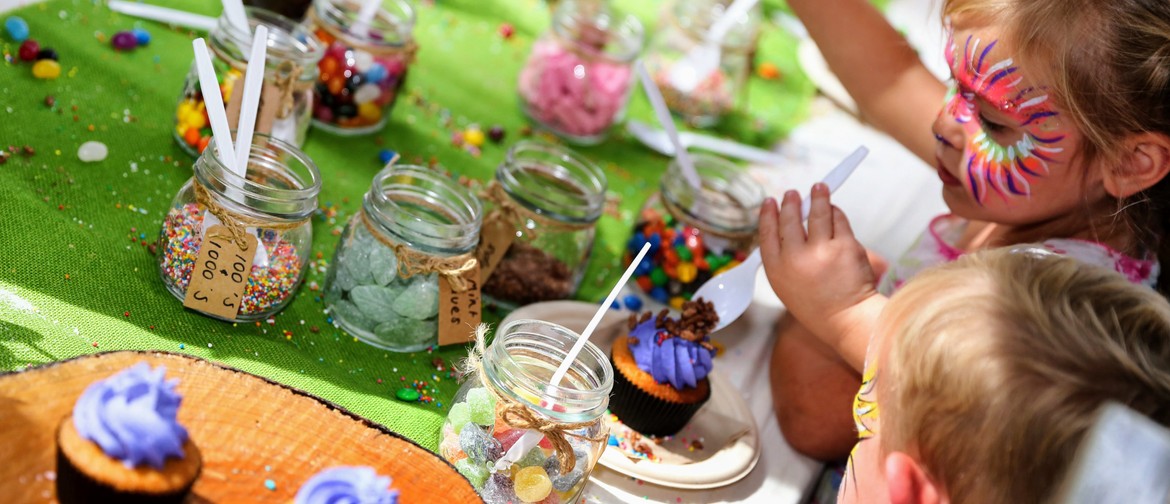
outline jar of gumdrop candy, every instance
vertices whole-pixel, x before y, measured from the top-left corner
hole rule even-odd
[[[633,16],[619,14],[611,9],[608,2],[600,0],[563,0],[556,6],[550,30],[537,40],[519,77],[518,89],[522,108],[529,118],[567,140],[582,144],[596,144],[604,138],[610,126],[622,119],[633,83],[632,63],[641,51],[643,27]]]
[[[449,413],[441,429],[440,454],[469,480],[488,504],[522,503],[569,504],[577,501],[606,444],[608,430],[602,419],[613,384],[613,369],[607,357],[594,344],[586,342],[558,387],[549,383],[549,379],[579,337],[577,333],[556,324],[534,320],[517,320],[499,329],[493,342],[480,357],[473,352],[469,360],[470,374],[456,395]],[[521,439],[529,429],[539,429],[548,434],[536,434],[531,444]]]
[[[306,21],[327,47],[324,56],[318,64],[319,78],[314,89],[318,100],[313,113],[314,125],[335,134],[356,135],[372,133],[381,129],[397,98],[418,49],[413,37],[415,15],[412,6],[405,0],[372,0],[384,3],[370,23],[363,25],[356,21],[362,2],[353,0],[315,0]]]
[[[269,30],[262,104],[257,117],[256,132],[268,134],[298,147],[303,145],[311,119],[312,101],[312,85],[317,76],[316,65],[325,50],[321,42],[302,26],[287,18],[260,8],[246,8],[250,27],[265,25]],[[253,38],[252,33],[238,29],[223,16],[208,36],[208,46],[211,51],[213,65],[220,83],[219,91],[227,108],[230,127],[235,128],[243,86],[241,78],[245,72]],[[194,156],[204,151],[212,135],[196,67],[192,61],[176,110],[174,137],[180,146]]]
[[[362,209],[350,219],[342,233],[326,276],[324,300],[334,323],[353,336],[371,345],[397,352],[413,352],[437,344],[439,328],[440,289],[439,278],[473,261],[481,223],[481,205],[474,195],[450,178],[420,166],[390,165],[375,175],[371,188],[363,198]]]
[[[754,246],[757,232],[759,208],[765,197],[759,183],[751,179],[746,170],[719,157],[701,154],[691,154],[702,187],[697,190],[687,183],[676,160],[671,162],[661,180],[658,192],[650,196],[642,209],[627,246],[625,261],[627,265],[646,242],[652,244],[647,256],[635,269],[634,279],[640,290],[659,302],[678,310],[704,282],[743,261]]]
[[[713,23],[720,18],[732,0],[677,0],[664,4],[658,29],[648,47],[646,62],[647,68],[662,92],[665,102],[671,110],[692,125],[704,127],[714,124],[733,108],[750,74],[751,62],[762,17],[762,7],[757,4],[734,23],[721,43],[719,65],[707,76],[696,76],[685,56],[702,44]]]
[[[276,313],[289,303],[304,277],[311,252],[312,226],[310,218],[316,210],[321,181],[318,169],[308,156],[292,145],[262,134],[255,134],[245,179],[223,165],[215,154],[214,147],[204,151],[194,164],[193,175],[177,193],[163,222],[159,240],[159,273],[166,288],[178,299],[185,300],[201,248],[207,240],[207,231],[221,222],[255,238],[256,247],[240,247],[253,257],[234,319],[244,321],[265,319]],[[227,261],[215,254],[211,259],[230,271]],[[245,241],[242,237],[232,237],[238,245]],[[230,320],[234,317],[211,315]]]
[[[569,298],[575,293],[582,279],[592,251],[597,220],[603,212],[607,182],[603,171],[590,161],[566,148],[542,142],[522,141],[510,148],[503,163],[497,169],[495,179],[488,188],[485,200],[491,202],[491,209],[484,219],[479,256],[482,274],[485,278],[483,290],[494,302],[507,308],[513,308],[531,303]],[[484,247],[498,252],[490,256]]]

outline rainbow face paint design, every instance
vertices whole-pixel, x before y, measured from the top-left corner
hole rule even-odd
[[[1014,197],[1031,197],[1033,180],[1049,174],[1050,166],[1064,149],[1059,145],[1066,136],[1057,132],[1059,125],[1051,123],[1059,114],[1050,107],[1048,94],[1041,88],[1022,86],[1024,78],[1011,58],[995,59],[991,55],[998,43],[998,39],[984,45],[978,37],[969,34],[960,47],[949,30],[945,55],[954,75],[954,85],[948,94],[945,110],[967,133],[966,157],[963,168],[971,191],[976,201],[982,205],[989,194],[996,193],[1006,201]],[[1011,119],[1001,132],[989,133],[978,111],[977,100],[989,104]],[[1019,138],[1010,142],[1001,142],[1008,134]]]

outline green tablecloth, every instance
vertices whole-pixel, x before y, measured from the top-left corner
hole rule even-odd
[[[376,155],[383,146],[401,152],[407,161],[435,159],[452,173],[486,180],[525,123],[516,103],[515,79],[532,42],[549,25],[546,4],[533,0],[476,0],[420,2],[416,32],[421,49],[405,92],[384,131],[373,137],[343,138],[312,130],[305,150],[319,165],[325,181],[320,200],[323,209],[314,219],[314,267],[294,302],[270,323],[228,325],[186,310],[162,287],[150,249],[174,194],[191,173],[192,161],[171,140],[174,106],[191,59],[191,40],[200,35],[110,13],[102,0],[55,0],[13,11],[28,21],[34,39],[59,51],[63,75],[53,82],[33,79],[30,64],[17,60],[17,44],[3,34],[0,43],[6,62],[0,69],[0,148],[17,148],[0,170],[0,371],[96,352],[126,349],[157,349],[187,353],[221,362],[313,393],[397,431],[431,449],[437,448],[437,431],[457,383],[433,363],[437,356],[449,365],[466,352],[458,347],[406,355],[389,353],[364,345],[329,325],[313,283],[321,283],[340,228],[355,210],[380,164]],[[620,258],[635,211],[654,186],[667,161],[620,133],[604,144],[579,150],[605,167],[617,210],[601,218],[593,260],[579,297],[598,300],[620,273]],[[795,39],[770,24],[761,38],[758,61],[775,64],[784,76],[778,80],[751,79],[748,108],[720,129],[746,141],[763,145],[784,135],[804,114],[814,89],[796,67]],[[499,123],[508,131],[504,145],[486,145],[478,158],[450,144],[451,133],[476,122],[485,128]],[[113,51],[107,39],[116,32],[139,26],[153,34],[151,45],[126,53]],[[394,391],[417,380],[426,381],[432,404],[394,401]],[[89,139],[106,143],[111,153],[103,163],[83,164],[77,159],[77,148]],[[656,17],[657,3],[631,0],[624,3],[651,28]],[[218,15],[214,0],[166,1],[167,6]],[[647,103],[639,92],[630,106],[630,116],[653,121]],[[504,21],[515,26],[515,36],[505,40],[497,31]],[[35,154],[21,153],[26,144]]]

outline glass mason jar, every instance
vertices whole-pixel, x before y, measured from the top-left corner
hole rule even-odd
[[[593,343],[587,343],[576,357],[560,385],[554,386],[548,381],[579,337],[577,333],[556,324],[534,320],[517,320],[501,328],[458,392],[441,430],[440,454],[469,480],[488,504],[541,502],[547,504],[576,503],[606,444],[608,430],[602,419],[613,384],[613,369],[607,357]],[[524,433],[544,425],[548,433],[521,440]],[[516,461],[509,466],[499,460],[505,456]]]
[[[317,100],[313,113],[314,124],[321,129],[343,135],[369,134],[381,130],[395,103],[418,48],[412,35],[416,14],[407,0],[391,0],[384,2],[373,21],[363,29],[356,24],[362,2],[351,0],[315,0],[307,16],[307,23],[327,47],[318,65],[318,79],[314,88]]]
[[[370,191],[363,198],[362,210],[352,217],[343,231],[326,276],[324,300],[335,325],[368,344],[396,352],[414,352],[436,344],[439,330],[439,272],[413,270],[408,264],[472,255],[477,243],[482,211],[480,203],[468,190],[449,178],[421,166],[392,165],[385,168],[374,177]]]
[[[177,193],[163,222],[158,244],[159,273],[166,288],[178,299],[184,300],[205,233],[205,224],[234,220],[259,240],[236,318],[245,321],[265,319],[277,313],[287,305],[303,280],[311,252],[312,226],[310,218],[316,210],[321,181],[317,167],[308,156],[289,143],[257,133],[250,154],[246,178],[242,178],[223,165],[211,149],[207,150],[194,162],[193,175]]]
[[[651,250],[635,270],[634,279],[640,290],[653,299],[677,310],[706,281],[743,261],[755,245],[757,233],[759,208],[765,197],[760,185],[749,176],[747,170],[719,157],[701,154],[691,154],[701,182],[701,190],[696,190],[686,181],[676,160],[671,162],[661,180],[659,191],[650,196],[642,208],[627,247],[624,261],[627,265],[646,242],[651,243]]]
[[[632,70],[632,63],[642,49],[643,27],[633,16],[619,14],[610,8],[608,2],[600,0],[563,0],[556,6],[550,30],[536,41],[525,66],[520,73],[518,87],[520,102],[525,114],[536,123],[569,141],[581,144],[595,144],[603,140],[610,127],[623,118],[631,89],[636,79]]]
[[[286,17],[258,8],[246,8],[250,27],[265,25],[269,30],[262,103],[255,129],[257,133],[265,133],[300,148],[304,143],[311,117],[312,103],[312,84],[316,78],[316,64],[324,52],[324,46],[307,30]],[[207,43],[211,52],[213,65],[220,83],[219,89],[228,112],[228,119],[234,129],[238,120],[238,109],[243,88],[241,78],[246,68],[253,38],[251,30],[246,33],[232,25],[225,16],[219,18],[217,26],[209,34]],[[173,134],[178,144],[191,155],[202,153],[209,143],[212,134],[196,67],[193,61],[178,101]]]
[[[720,18],[732,0],[695,0],[666,2],[660,17],[660,27],[650,42],[646,62],[647,67],[661,91],[669,108],[690,124],[700,127],[713,125],[732,109],[750,74],[751,62],[762,17],[762,7],[758,4],[734,24],[721,43],[719,65],[707,76],[697,76],[685,57],[702,44],[713,23]]]
[[[495,242],[503,255],[483,284],[483,294],[497,304],[509,309],[536,302],[570,298],[577,290],[589,261],[595,234],[596,222],[603,210],[607,185],[606,176],[596,165],[566,148],[541,142],[521,141],[511,147],[488,189],[486,200],[494,203],[492,211],[485,217],[481,243]],[[496,237],[505,238],[502,242],[491,240]],[[481,266],[487,262],[481,254]]]

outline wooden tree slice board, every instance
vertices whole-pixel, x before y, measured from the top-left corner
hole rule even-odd
[[[342,465],[367,465],[393,478],[392,487],[400,491],[400,502],[407,504],[430,502],[482,502],[468,481],[437,455],[381,427],[311,395],[247,373],[188,356],[159,352],[121,352],[96,354],[0,376],[0,480],[5,502],[55,502],[55,430],[61,419],[70,414],[78,397],[90,384],[144,360],[152,366],[165,365],[167,379],[178,378],[183,401],[177,416],[203,454],[203,470],[193,489],[190,502],[290,502],[300,485],[322,469]],[[268,479],[276,485],[274,491],[266,487]]]

